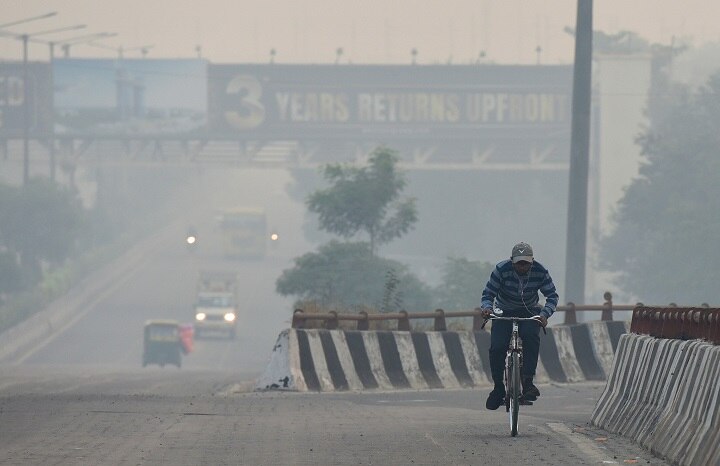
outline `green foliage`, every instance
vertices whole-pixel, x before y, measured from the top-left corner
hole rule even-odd
[[[295,266],[284,271],[277,281],[276,286],[277,292],[285,296],[293,295],[304,301],[313,301],[326,308],[357,309],[373,305],[381,309],[385,297],[386,277],[390,270],[395,278],[392,294],[388,299],[394,304],[400,304],[394,298],[402,295],[402,306],[409,311],[418,311],[429,310],[431,303],[430,292],[422,282],[409,272],[403,264],[373,255],[368,243],[344,243],[332,241],[319,248],[318,252],[308,253],[295,259]]]
[[[20,290],[22,286],[22,273],[18,263],[14,254],[8,251],[2,251],[0,254],[0,295]],[[0,298],[0,303],[3,301]]]
[[[74,250],[76,236],[79,231],[83,216],[83,209],[75,192],[43,179],[31,179],[23,188],[4,188],[5,197],[0,214],[0,227],[3,244],[7,249],[18,253],[22,267],[30,280],[34,282],[40,279],[39,270],[40,261],[56,264],[62,263]]]
[[[674,302],[690,304],[720,301],[720,289],[717,285],[717,277],[712,272],[720,261],[720,248],[716,247],[720,232],[720,134],[720,74],[716,74],[697,92],[676,93],[673,101],[664,96],[649,103],[650,127],[638,138],[647,162],[640,168],[640,177],[629,186],[616,211],[617,230],[603,241],[602,250],[605,269],[621,272],[616,285],[644,302],[661,303]]]
[[[325,179],[332,185],[326,189],[314,192],[307,199],[308,210],[319,215],[320,228],[348,239],[361,231],[366,233],[369,237],[371,251],[374,253],[378,245],[387,243],[409,231],[417,220],[417,212],[414,199],[410,198],[401,200],[400,195],[406,184],[404,176],[395,169],[398,159],[396,152],[382,146],[369,155],[369,166],[359,168],[334,164],[326,165],[323,172]]]
[[[382,303],[380,309],[381,312],[386,313],[394,312],[402,310],[403,304],[402,292],[400,291],[399,286],[401,283],[394,269],[390,268],[386,272],[385,282]]]
[[[442,284],[434,290],[434,297],[436,301],[436,307],[449,311],[458,310],[470,310],[479,306],[483,289],[494,267],[492,263],[477,261],[470,261],[464,258],[456,258],[448,257],[443,268]]]

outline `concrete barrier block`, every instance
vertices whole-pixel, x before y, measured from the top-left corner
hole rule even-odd
[[[270,389],[327,392],[352,390],[435,389],[487,387],[492,385],[488,355],[490,340],[488,332],[470,332],[437,331],[421,332],[399,331],[354,331],[315,329],[288,329],[281,333],[275,345],[265,372],[256,382],[256,390]],[[535,379],[538,383],[550,381],[571,382],[603,377],[604,371],[600,359],[609,360],[612,343],[609,331],[593,330],[586,323],[573,326],[552,327],[541,341],[541,351]],[[592,342],[597,338],[603,341]]]
[[[720,439],[720,347],[697,340],[688,341],[661,339],[643,335],[627,334],[620,339],[617,356],[606,387],[593,412],[591,419],[593,424],[612,432],[621,434],[633,439],[657,455],[681,465],[699,465],[720,464],[720,454],[717,446]]]

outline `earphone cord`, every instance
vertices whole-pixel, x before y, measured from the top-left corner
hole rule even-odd
[[[524,291],[528,284],[530,279],[530,273],[532,269],[532,263],[527,273],[527,281],[525,282],[525,286],[522,285],[522,281],[520,278],[519,274],[515,273],[518,277],[519,289],[521,300],[525,309],[525,311],[532,317],[536,315],[529,309],[524,300]]]

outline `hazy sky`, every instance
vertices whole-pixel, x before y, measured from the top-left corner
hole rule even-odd
[[[196,46],[202,46],[202,55],[214,62],[267,62],[274,47],[277,62],[302,63],[331,63],[335,61],[337,48],[343,48],[341,63],[410,63],[412,49],[416,47],[418,63],[473,63],[484,50],[488,59],[498,63],[536,63],[538,45],[542,48],[542,63],[572,62],[572,38],[562,29],[575,23],[576,0],[162,0],[1,0],[0,25],[57,10],[55,17],[6,28],[14,32],[31,32],[87,23],[87,32],[116,32],[119,36],[101,41],[107,46],[130,48],[153,45],[148,55],[156,58],[196,56]],[[714,0],[595,0],[595,28],[611,33],[626,29],[635,31],[654,42],[669,43],[673,36],[693,36],[695,44],[720,40],[720,2]],[[0,59],[21,59],[21,44],[11,39],[0,38]],[[70,50],[73,57],[112,57],[115,52],[79,44]],[[30,48],[30,59],[48,59],[48,46],[34,43]],[[78,31],[42,36],[48,39],[60,40],[86,33]],[[126,51],[126,56],[139,56],[139,50]]]

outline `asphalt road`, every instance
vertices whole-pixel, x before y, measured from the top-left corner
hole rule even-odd
[[[253,380],[266,364],[279,331],[289,326],[291,301],[274,293],[275,280],[296,254],[279,245],[265,260],[232,262],[222,259],[212,228],[199,227],[200,248],[191,254],[182,245],[185,225],[168,228],[143,250],[135,269],[94,292],[92,301],[76,313],[81,317],[29,351],[0,366],[0,465],[170,464],[174,465],[267,464],[487,464],[666,464],[630,442],[586,425],[603,385],[541,386],[542,400],[521,412],[520,437],[510,438],[507,414],[484,410],[486,390],[379,392],[333,394],[252,392]],[[197,271],[206,268],[235,270],[241,278],[242,307],[239,318],[237,340],[198,340],[192,353],[183,358],[183,367],[141,367],[143,322],[149,318],[167,318],[190,321]]]
[[[95,367],[17,366],[4,370],[0,393],[0,464],[52,464],[162,464],[185,465],[255,464],[264,465],[305,464],[483,464],[487,465],[532,464],[574,465],[583,464],[665,464],[629,441],[587,426],[588,414],[603,386],[596,384],[569,386],[540,386],[543,396],[535,406],[522,409],[520,435],[511,439],[506,413],[483,410],[484,390],[325,394],[307,393],[249,392],[251,377],[226,371],[184,370],[120,370]]]

